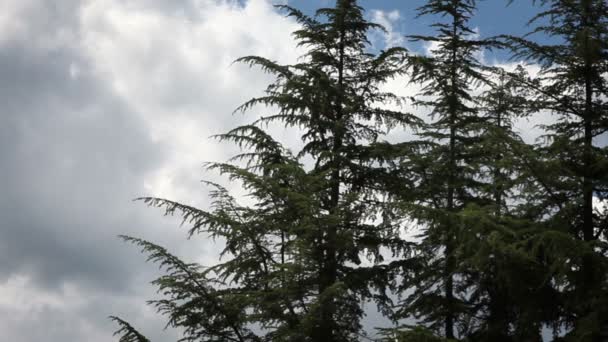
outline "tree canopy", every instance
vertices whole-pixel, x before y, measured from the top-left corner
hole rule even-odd
[[[235,144],[242,152],[226,162],[208,163],[207,168],[242,186],[249,200],[243,200],[218,183],[206,182],[211,200],[210,208],[198,208],[169,199],[153,197],[139,198],[146,204],[182,218],[190,236],[200,234],[225,241],[219,263],[209,266],[183,261],[161,246],[135,237],[121,236],[125,241],[137,245],[165,274],[153,281],[162,298],[150,302],[182,335],[181,341],[413,341],[543,341],[543,332],[552,329],[554,341],[599,342],[608,338],[608,148],[597,139],[608,134],[608,5],[605,0],[544,0],[537,16],[531,19],[532,33],[522,38],[508,34],[482,39],[470,23],[478,7],[476,0],[426,0],[417,15],[433,19],[434,34],[408,36],[409,40],[430,46],[429,54],[418,54],[400,46],[381,50],[371,46],[370,33],[384,27],[368,21],[363,8],[354,0],[337,0],[334,7],[318,9],[312,17],[286,4],[275,7],[300,24],[292,37],[305,51],[296,64],[284,64],[259,56],[243,56],[236,61],[264,71],[274,78],[261,95],[237,107],[237,112],[248,112],[255,107],[271,113],[215,136],[220,142]],[[538,75],[527,72],[524,64],[509,70],[488,64],[478,57],[488,49],[506,49],[516,58],[541,65]],[[542,127],[544,135],[537,142],[524,141],[515,128],[515,121],[550,112],[554,123]],[[365,302],[373,302],[393,326],[372,334],[361,327]],[[269,124],[298,130],[302,142],[298,148],[288,148],[269,131]],[[116,334],[122,342],[150,341],[125,320],[111,316],[120,327]],[[421,92],[404,97],[386,90],[385,83],[394,79],[418,86]],[[412,137],[396,142],[390,132],[413,132]],[[555,46],[534,40],[538,34],[554,38]],[[423,108],[429,116],[418,116],[402,109]]]

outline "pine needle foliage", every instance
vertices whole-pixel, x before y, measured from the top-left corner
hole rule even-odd
[[[535,16],[530,23],[536,26],[529,37],[506,37],[518,57],[523,57],[543,65],[540,74],[535,80],[520,80],[534,92],[530,101],[536,102],[537,109],[552,112],[556,119],[555,123],[544,127],[546,134],[537,147],[533,156],[537,169],[544,170],[536,176],[537,189],[530,197],[530,203],[535,203],[538,212],[544,213],[540,221],[544,223],[544,229],[538,231],[536,239],[544,248],[556,252],[546,257],[567,266],[555,268],[553,280],[561,295],[560,305],[561,317],[555,325],[570,332],[565,339],[569,341],[601,341],[603,331],[608,324],[606,317],[607,290],[606,228],[604,223],[608,215],[600,203],[606,203],[608,183],[608,148],[598,145],[598,138],[608,131],[607,119],[608,115],[606,77],[608,70],[608,2],[601,0],[538,0],[547,9]],[[536,34],[545,34],[558,42],[550,45],[538,43],[530,39]],[[560,241],[568,242],[568,250],[550,245]],[[561,236],[556,241],[553,236]]]
[[[477,172],[476,179],[483,185],[475,192],[475,201],[465,208],[460,217],[465,228],[458,237],[459,268],[467,288],[468,324],[467,338],[471,341],[501,341],[534,340],[540,338],[542,324],[547,320],[538,310],[545,306],[547,281],[538,262],[526,252],[525,247],[529,232],[535,225],[535,218],[528,217],[527,199],[522,194],[522,187],[529,177],[526,165],[522,160],[522,152],[532,149],[514,131],[514,121],[527,116],[535,107],[526,100],[530,91],[516,79],[527,76],[523,68],[519,67],[513,73],[498,68],[491,70],[488,87],[480,96],[476,97],[478,114],[480,118],[478,142],[468,148],[476,157],[472,162]]]
[[[462,0],[430,0],[418,10],[419,16],[433,16],[441,21],[431,24],[438,32],[433,36],[409,35],[411,40],[424,43],[431,47],[428,55],[409,56],[408,69],[411,73],[411,82],[421,85],[422,91],[415,99],[415,103],[430,110],[430,122],[419,130],[420,146],[403,165],[404,169],[416,174],[416,195],[403,202],[408,216],[421,226],[421,232],[417,258],[423,266],[416,272],[403,274],[404,282],[401,291],[410,291],[397,314],[399,318],[415,317],[429,330],[448,339],[467,336],[480,329],[474,318],[482,315],[483,305],[474,295],[487,296],[489,288],[481,289],[480,274],[487,273],[486,264],[493,253],[481,254],[480,244],[496,231],[503,228],[496,217],[505,206],[505,194],[514,186],[506,168],[510,167],[508,158],[501,159],[499,151],[508,140],[516,141],[517,137],[512,134],[510,106],[518,102],[511,99],[510,104],[497,103],[500,96],[506,97],[506,85],[501,89],[492,82],[491,71],[477,59],[479,52],[500,46],[496,39],[480,39],[468,23],[476,10],[476,1]],[[495,89],[482,99],[477,96],[482,87]],[[488,107],[484,114],[483,105]]]
[[[334,7],[318,9],[312,17],[286,4],[275,6],[300,25],[292,36],[304,53],[292,64],[284,64],[259,56],[245,56],[235,61],[261,70],[274,78],[261,95],[242,104],[234,112],[262,109],[266,114],[214,137],[223,143],[237,145],[242,152],[227,161],[206,164],[207,171],[217,173],[246,192],[246,201],[218,183],[204,181],[211,203],[205,210],[165,198],[145,197],[138,199],[170,216],[180,217],[189,237],[200,235],[221,242],[221,259],[211,266],[185,262],[161,246],[138,238],[121,236],[123,240],[140,248],[164,274],[152,282],[161,298],[147,302],[183,334],[178,341],[289,342],[344,342],[370,339],[362,329],[363,302],[375,301],[380,312],[394,321],[396,328],[379,329],[384,341],[436,342],[461,341],[542,341],[544,328],[554,328],[553,341],[594,342],[608,340],[608,146],[600,142],[608,133],[608,4],[605,0],[532,0],[544,9],[529,21],[534,28],[528,36],[481,39],[470,24],[477,8],[477,0],[425,0],[417,15],[435,18],[435,35],[410,35],[409,40],[428,46],[428,55],[415,55],[399,47],[374,52],[368,39],[371,30],[385,30],[382,26],[369,22],[356,0],[336,0]],[[528,75],[522,67],[510,72],[486,65],[478,59],[486,49],[509,47],[515,57],[541,65],[539,75]],[[535,144],[528,144],[514,132],[514,121],[541,112],[551,112],[556,122],[540,127],[545,133]],[[384,82],[402,75],[422,91],[406,99],[383,90]],[[150,342],[126,321],[111,315],[120,342]],[[271,125],[300,133],[301,146],[290,150],[270,132]],[[414,139],[395,144],[383,140],[392,129],[414,131]],[[427,121],[399,110],[406,100],[430,113]],[[414,242],[404,239],[403,232],[413,227],[421,232]],[[540,34],[550,38],[548,45],[532,39]],[[395,306],[390,290],[398,293],[400,302]]]
[[[120,335],[119,342],[149,342],[149,340],[141,334],[133,327],[127,322],[115,316],[108,317],[113,321],[121,327],[114,333],[114,336]]]
[[[381,139],[391,128],[418,125],[421,121],[412,115],[388,109],[386,105],[392,103],[398,105],[404,100],[380,89],[382,83],[404,72],[407,51],[401,48],[392,48],[375,54],[369,53],[368,31],[383,27],[366,21],[361,7],[354,0],[338,0],[335,7],[319,9],[312,18],[289,6],[276,6],[302,25],[293,37],[306,51],[296,64],[283,65],[259,56],[246,56],[236,61],[260,68],[275,77],[263,95],[246,102],[236,110],[245,112],[258,105],[275,112],[215,137],[221,141],[238,145],[244,152],[224,163],[212,163],[207,166],[244,187],[251,205],[242,204],[220,185],[210,182],[211,209],[203,210],[163,198],[143,197],[145,204],[163,209],[166,215],[181,216],[191,235],[202,234],[225,241],[221,263],[207,267],[182,262],[161,247],[143,240],[127,237],[123,238],[141,247],[151,261],[159,263],[166,274],[153,282],[165,299],[149,302],[169,319],[169,326],[181,328],[184,334],[182,341],[357,341],[362,335],[360,319],[363,315],[362,302],[372,300],[385,305],[390,301],[385,293],[387,272],[381,247],[388,247],[396,254],[403,255],[409,252],[410,245],[398,238],[401,221],[388,213],[395,211],[384,197],[383,181],[391,177],[384,154],[393,148]],[[300,129],[303,147],[293,153],[264,130],[270,123]]]

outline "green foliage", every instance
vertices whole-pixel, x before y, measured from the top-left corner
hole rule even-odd
[[[532,34],[544,34],[556,38],[557,43],[552,45],[540,44],[528,38],[506,37],[517,55],[542,64],[540,75],[534,80],[519,78],[520,82],[531,90],[529,101],[534,102],[536,109],[553,112],[556,123],[545,126],[545,140],[538,143],[533,153],[529,154],[530,178],[525,190],[530,209],[537,213],[541,226],[535,233],[547,259],[553,259],[547,270],[561,298],[552,305],[552,310],[560,313],[559,317],[553,317],[553,325],[570,331],[566,339],[572,341],[599,341],[602,328],[608,325],[608,321],[599,319],[601,310],[597,303],[606,299],[606,250],[598,246],[605,229],[602,223],[608,215],[597,206],[594,201],[606,203],[606,188],[608,171],[605,167],[606,149],[597,145],[597,137],[607,132],[606,81],[605,73],[608,68],[608,4],[601,0],[541,0],[546,9],[531,20],[536,26]]]
[[[385,295],[387,268],[379,248],[388,247],[396,254],[408,252],[409,244],[399,239],[400,217],[391,216],[391,204],[384,199],[380,180],[390,178],[384,151],[394,149],[390,144],[378,140],[392,128],[419,124],[420,120],[412,115],[387,109],[384,105],[390,102],[400,104],[403,99],[380,89],[381,83],[404,72],[406,50],[395,47],[375,55],[368,53],[367,32],[380,26],[365,21],[360,7],[353,1],[340,0],[334,8],[319,9],[313,18],[287,6],[277,6],[303,25],[293,36],[307,51],[297,64],[285,65],[257,56],[242,57],[236,61],[258,67],[275,77],[263,96],[250,100],[236,110],[245,111],[259,105],[277,110],[274,114],[259,118],[255,122],[216,136],[219,140],[235,144],[245,151],[225,163],[211,163],[207,167],[241,184],[252,204],[243,205],[218,184],[209,183],[212,202],[209,210],[203,210],[169,200],[149,197],[141,198],[146,204],[163,209],[166,215],[181,216],[191,235],[203,234],[225,242],[222,262],[207,268],[182,262],[160,247],[142,240],[130,238],[126,240],[140,245],[153,261],[159,262],[166,274],[154,282],[165,299],[150,302],[169,319],[169,325],[183,329],[185,341],[354,341],[361,335],[362,301],[372,299],[385,306],[391,300]],[[263,129],[272,122],[301,129],[303,146],[293,154]],[[305,165],[302,160],[313,160]]]
[[[114,333],[114,336],[119,335],[120,337],[119,342],[149,342],[149,340],[141,334],[127,322],[115,316],[108,317],[113,321],[121,327]]]
[[[415,99],[415,104],[429,108],[432,121],[421,128],[417,134],[426,142],[401,165],[405,169],[414,171],[416,194],[407,206],[406,213],[422,226],[422,241],[417,249],[423,268],[408,278],[401,290],[411,289],[396,316],[405,318],[413,315],[434,332],[442,331],[447,338],[472,333],[471,319],[479,313],[469,297],[475,286],[473,270],[462,265],[472,266],[468,252],[480,248],[473,243],[496,229],[495,206],[489,195],[509,191],[509,183],[500,189],[495,188],[500,182],[507,183],[506,175],[498,180],[495,173],[504,168],[505,160],[498,160],[498,151],[505,140],[515,139],[510,130],[508,113],[502,113],[505,117],[502,121],[491,116],[506,108],[518,102],[512,100],[510,104],[497,104],[498,97],[507,95],[504,89],[500,95],[497,86],[482,99],[473,94],[482,86],[493,86],[489,68],[484,67],[475,57],[479,51],[499,46],[495,39],[479,40],[468,24],[476,5],[476,1],[430,1],[418,9],[420,16],[431,15],[442,17],[445,21],[432,24],[437,30],[436,36],[410,36],[411,40],[433,43],[434,48],[429,56],[412,56],[407,60],[413,83],[422,85],[422,91]],[[472,227],[466,219],[472,206],[479,208],[476,225]],[[482,114],[482,101],[486,105],[489,113],[485,118]]]
[[[287,65],[258,56],[241,57],[236,61],[260,69],[274,77],[262,96],[247,101],[235,110],[244,113],[259,105],[274,112],[214,137],[222,142],[234,144],[243,151],[226,162],[209,163],[206,168],[243,187],[247,197],[246,205],[218,183],[205,182],[212,202],[207,210],[152,196],[138,199],[161,210],[167,215],[181,217],[190,237],[198,234],[224,242],[219,263],[208,266],[184,262],[159,245],[123,235],[124,240],[138,246],[164,273],[153,282],[162,298],[148,302],[168,319],[167,325],[183,332],[182,341],[315,341],[342,342],[369,339],[362,331],[363,302],[372,300],[397,327],[380,330],[385,341],[439,342],[456,341],[540,341],[543,327],[554,328],[554,341],[597,342],[608,336],[608,211],[593,203],[608,203],[608,147],[598,144],[598,138],[608,133],[608,4],[602,0],[540,0],[546,10],[532,19],[533,35],[542,34],[555,38],[555,45],[544,45],[523,36],[480,39],[470,25],[477,0],[428,0],[418,10],[419,15],[438,19],[435,36],[411,35],[409,39],[434,47],[429,55],[416,55],[398,47],[370,54],[369,31],[384,28],[366,20],[362,8],[353,0],[337,0],[335,7],[319,9],[312,17],[284,4],[276,7],[301,25],[292,36],[306,52],[295,63]],[[542,64],[539,75],[528,75],[522,66],[511,72],[485,65],[476,58],[484,49],[511,47],[515,56]],[[514,121],[546,110],[556,115],[556,123],[541,127],[545,134],[535,145],[526,144],[514,131]],[[290,151],[265,130],[272,123],[301,131],[301,148]],[[422,90],[407,100],[382,89],[383,82],[402,75]],[[127,322],[112,315],[121,342],[149,341]],[[416,138],[396,144],[382,141],[391,130],[407,128],[415,132]],[[429,121],[397,110],[406,100],[429,111]],[[415,242],[403,238],[403,229],[419,229]],[[400,301],[395,305],[389,291],[398,293]],[[401,325],[404,318],[416,324]]]

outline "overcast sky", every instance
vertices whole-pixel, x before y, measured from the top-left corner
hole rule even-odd
[[[158,211],[131,201],[141,195],[161,196],[204,207],[207,200],[200,179],[217,177],[203,173],[202,164],[206,161],[223,161],[236,151],[233,147],[218,145],[207,137],[249,120],[257,113],[232,117],[232,109],[263,90],[270,78],[257,71],[230,62],[243,55],[260,55],[283,62],[294,62],[298,54],[290,35],[297,25],[274,11],[269,0],[229,1],[203,0],[0,0],[0,340],[23,342],[110,341],[114,326],[105,318],[113,313],[131,321],[154,341],[171,341],[172,331],[163,332],[164,319],[145,306],[145,301],[156,296],[149,283],[157,272],[136,249],[117,240],[117,234],[133,235],[162,244],[186,259],[211,265],[217,257],[217,245],[201,236],[188,240],[173,218],[163,218]],[[374,36],[377,47],[406,43],[402,34],[425,33],[425,21],[414,22],[412,9],[424,1],[370,0],[362,2],[370,17],[389,28],[388,36]],[[481,36],[502,33],[501,29],[524,33],[523,24],[532,13],[525,0],[506,10],[500,0],[490,0],[481,5],[487,15],[475,21]],[[305,11],[332,2],[325,0],[292,0],[294,6],[303,6]],[[395,91],[412,95],[401,79],[388,85]],[[276,135],[289,143],[290,132],[275,130]],[[502,55],[492,55],[487,63],[501,62]],[[509,20],[492,20],[490,16],[509,15]]]

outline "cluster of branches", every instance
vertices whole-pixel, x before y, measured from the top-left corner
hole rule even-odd
[[[141,198],[150,206],[162,208],[167,215],[180,215],[190,228],[189,235],[202,234],[225,241],[221,263],[207,267],[184,262],[158,245],[136,238],[122,237],[139,246],[167,272],[155,282],[164,298],[150,302],[183,333],[182,341],[321,341],[334,342],[367,340],[408,341],[543,341],[543,331],[553,330],[553,341],[604,341],[608,339],[608,147],[599,142],[608,132],[608,5],[605,0],[541,0],[543,11],[531,20],[536,35],[550,36],[558,45],[544,45],[531,39],[535,36],[479,39],[469,23],[476,10],[476,0],[427,0],[418,13],[436,19],[434,35],[408,37],[434,47],[428,55],[416,55],[401,47],[370,53],[369,31],[383,28],[367,21],[356,0],[337,0],[335,7],[319,9],[313,18],[289,6],[277,6],[301,25],[293,38],[307,51],[296,64],[284,65],[255,55],[237,60],[260,68],[276,77],[263,95],[240,106],[238,112],[260,105],[275,112],[216,137],[237,144],[244,152],[229,161],[208,166],[243,186],[254,204],[243,205],[219,184],[209,183],[212,205],[207,211],[162,198]],[[521,66],[511,71],[485,65],[476,58],[486,49],[510,49],[514,56],[542,65],[540,73],[530,76]],[[534,143],[524,141],[515,131],[514,122],[543,112],[551,113],[554,123],[543,127],[543,138]],[[396,324],[371,338],[362,330],[363,302],[375,301],[380,312]],[[300,129],[303,147],[291,152],[264,129],[270,122]],[[383,90],[382,84],[397,77],[419,86],[422,92],[406,99]],[[125,342],[149,341],[126,321],[113,317],[120,327],[116,334]],[[405,102],[429,111],[429,119],[387,108],[403,108]],[[386,141],[390,130],[414,132],[412,138],[399,142]]]

